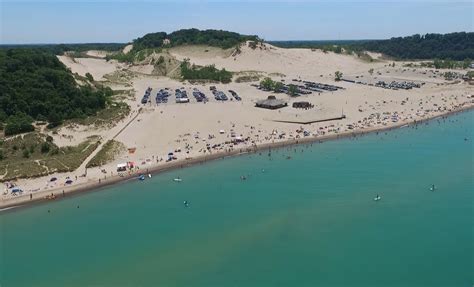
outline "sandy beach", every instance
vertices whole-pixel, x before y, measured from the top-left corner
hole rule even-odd
[[[24,191],[19,195],[14,195],[6,188],[2,195],[0,209],[35,202],[59,198],[68,194],[76,194],[126,180],[135,180],[139,174],[151,174],[245,153],[299,143],[307,143],[360,135],[370,132],[387,130],[474,108],[473,86],[464,81],[447,81],[441,76],[442,72],[427,68],[408,68],[401,62],[392,63],[381,59],[371,62],[365,62],[354,56],[336,54],[307,49],[282,49],[266,44],[254,50],[244,45],[239,54],[197,46],[173,48],[167,52],[177,60],[190,59],[191,64],[204,65],[214,64],[219,68],[224,68],[235,73],[233,82],[228,84],[204,83],[191,83],[155,74],[152,64],[146,64],[159,55],[151,55],[138,68],[96,58],[82,58],[73,60],[61,55],[60,60],[74,72],[82,75],[89,72],[97,79],[113,87],[120,85],[132,89],[134,97],[124,100],[131,108],[130,115],[110,127],[71,126],[61,128],[57,134],[48,133],[58,146],[75,145],[91,135],[101,135],[101,144],[73,173],[56,173],[36,178],[20,179],[10,182]],[[338,86],[344,89],[333,91],[316,92],[294,98],[282,93],[265,92],[253,86],[260,81],[236,82],[236,78],[248,75],[256,75],[287,83],[310,81]],[[123,144],[127,148],[106,165],[86,169],[86,165],[101,149],[107,141],[112,139]],[[179,104],[174,102],[174,90],[183,88],[190,95],[195,87],[210,97],[207,103],[197,103],[191,95],[189,103]],[[288,103],[288,107],[277,110],[268,110],[254,107],[257,101],[265,99],[272,94]],[[420,83],[420,87],[407,90],[383,89],[372,84],[382,80],[386,82],[397,81],[408,81]],[[236,91],[243,101],[218,102],[214,99],[210,91],[211,85],[227,94],[229,90]],[[171,96],[168,104],[156,104],[153,97],[161,89],[170,89]],[[113,74],[126,71],[133,75],[119,83],[107,81]],[[148,86],[152,89],[152,102],[144,105],[139,102]],[[304,100],[315,106],[311,109],[294,109],[292,103]],[[117,164],[133,162],[135,168],[119,174],[117,170]],[[342,71],[345,81],[334,81],[335,71]],[[330,121],[324,119],[339,117],[343,114],[346,118]],[[74,180],[72,184],[63,183],[69,178]],[[97,50],[90,55],[101,55]],[[57,177],[56,181],[50,182],[51,177]],[[170,153],[174,159],[169,160]]]

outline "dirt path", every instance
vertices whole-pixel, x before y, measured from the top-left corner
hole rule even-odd
[[[85,172],[87,163],[98,153],[109,140],[114,139],[119,135],[139,116],[141,112],[141,108],[136,112],[138,113],[134,116],[127,122],[122,126],[121,125],[120,130],[111,137],[101,138],[101,142],[98,146],[82,163],[77,169],[78,171],[83,170],[84,170]],[[118,126],[114,127],[118,129]]]

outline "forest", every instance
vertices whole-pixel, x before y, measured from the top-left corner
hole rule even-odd
[[[238,44],[248,40],[257,41],[260,39],[256,36],[242,35],[238,33],[220,30],[200,30],[192,28],[194,29],[182,29],[168,34],[164,32],[151,33],[144,35],[144,36],[133,41],[133,49],[137,51],[147,48],[157,48],[165,46],[162,41],[166,39],[170,40],[169,46],[173,47],[183,45],[207,45],[227,49],[235,46]]]
[[[446,34],[437,34],[415,35],[404,37],[398,37],[385,40],[351,40],[329,41],[271,41],[270,43],[277,46],[285,48],[310,48],[339,53],[343,52],[343,50],[347,53],[357,53],[366,50],[375,52],[379,52],[387,56],[402,60],[413,59],[432,59],[453,60],[462,61],[468,59],[474,59],[474,32],[457,32]]]
[[[81,43],[77,44],[12,44],[0,45],[0,50],[5,49],[14,49],[18,48],[29,49],[38,49],[58,55],[64,54],[64,52],[68,51],[83,52],[91,50],[100,50],[112,52],[122,50],[126,44],[122,43]]]
[[[386,40],[369,41],[354,45],[359,48],[381,53],[399,59],[448,59],[461,61],[467,59],[474,59],[474,32],[458,32],[457,33],[416,35],[405,37],[399,37]]]
[[[31,124],[33,120],[46,121],[53,125],[59,125],[64,119],[81,118],[94,114],[105,107],[107,98],[113,93],[109,88],[98,88],[87,85],[78,87],[71,72],[50,52],[42,49],[28,48],[17,48],[15,49],[0,49],[0,121],[7,135],[30,131],[32,130]]]

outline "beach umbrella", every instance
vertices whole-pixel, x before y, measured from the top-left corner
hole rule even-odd
[[[52,177],[50,180],[50,182],[53,182],[57,180],[57,178],[56,177]]]
[[[70,179],[69,179],[64,183],[68,184],[72,184],[74,182]]]

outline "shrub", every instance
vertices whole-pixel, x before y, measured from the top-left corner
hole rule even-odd
[[[43,144],[42,142],[41,149],[41,153],[43,153],[44,154],[49,152],[50,150],[50,146],[48,142],[44,142]]]
[[[6,136],[13,135],[21,133],[34,131],[34,128],[32,124],[31,124],[33,120],[32,118],[22,113],[21,113],[17,115],[10,116],[5,127],[5,131],[4,131]]]
[[[30,157],[30,153],[26,148],[24,151],[23,149],[23,154],[22,154],[24,158],[29,158]]]
[[[94,80],[93,76],[89,73],[86,73],[85,75],[87,79],[91,82],[95,81]]]

